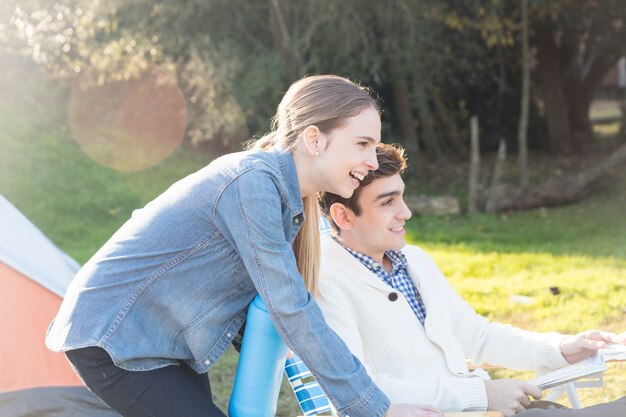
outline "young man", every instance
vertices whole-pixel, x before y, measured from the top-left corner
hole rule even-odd
[[[609,332],[591,331],[572,336],[531,332],[491,322],[479,315],[455,292],[431,258],[417,247],[406,245],[404,225],[412,214],[403,199],[404,185],[400,175],[407,165],[402,150],[389,145],[380,145],[377,150],[379,168],[368,175],[350,199],[327,193],[323,201],[324,211],[331,221],[334,236],[322,236],[322,264],[317,301],[330,327],[344,340],[355,356],[359,358],[374,381],[394,403],[431,404],[443,411],[499,410],[507,417],[520,412],[523,417],[546,416],[626,416],[626,397],[615,402],[581,410],[525,410],[531,403],[528,397],[541,398],[541,391],[531,384],[516,380],[490,380],[483,369],[469,371],[466,358],[477,364],[486,363],[518,369],[530,369],[540,373],[559,368],[587,357],[608,342],[625,343],[626,337]]]

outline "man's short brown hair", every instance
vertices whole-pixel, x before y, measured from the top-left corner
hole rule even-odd
[[[358,203],[358,200],[362,190],[369,185],[375,180],[382,177],[389,177],[398,174],[402,174],[407,166],[407,161],[402,147],[398,145],[385,144],[381,143],[377,145],[376,151],[379,168],[374,171],[369,171],[367,176],[361,182],[350,198],[345,198],[339,195],[326,192],[321,195],[321,208],[334,230],[338,233],[339,229],[330,216],[330,207],[335,203],[340,203],[354,212],[358,217],[361,213],[361,208]]]

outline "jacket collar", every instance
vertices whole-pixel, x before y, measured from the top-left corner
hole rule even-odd
[[[301,192],[299,186],[298,178],[294,160],[292,153],[281,148],[277,147],[268,151],[273,152],[277,155],[281,174],[287,191],[286,197],[287,201],[284,201],[291,210],[294,216],[303,213],[303,208]]]

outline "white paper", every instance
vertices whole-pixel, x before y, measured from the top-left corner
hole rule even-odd
[[[626,360],[626,345],[611,343],[606,346],[598,350],[594,355],[579,362],[545,374],[529,381],[532,384],[543,390],[567,383],[582,378],[601,373],[607,370],[605,363],[607,361],[622,361]]]
[[[607,346],[598,350],[598,354],[602,357],[603,361],[626,361],[626,346],[624,345],[616,344],[612,343],[607,345]]]

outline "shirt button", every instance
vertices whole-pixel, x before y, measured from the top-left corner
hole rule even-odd
[[[397,300],[398,298],[398,294],[394,292],[390,293],[389,292],[388,299],[393,302]]]
[[[229,332],[228,334],[227,332],[227,337],[229,337],[229,339],[232,335],[233,334]]]
[[[294,223],[299,224],[300,222],[300,220],[297,216],[294,220]]]
[[[211,361],[210,363],[210,360],[206,360],[203,362],[207,365],[210,365]]]

